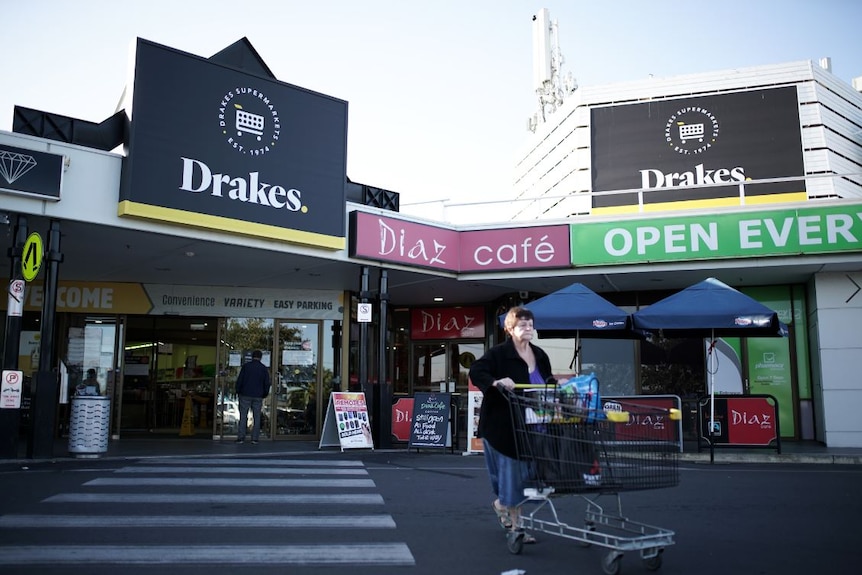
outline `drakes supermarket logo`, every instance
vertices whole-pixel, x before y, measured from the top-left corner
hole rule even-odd
[[[281,129],[279,112],[267,95],[254,87],[236,87],[227,92],[220,101],[218,111],[218,122],[227,144],[239,153],[249,156],[261,156],[273,150],[278,143]]]
[[[701,106],[688,106],[679,109],[668,118],[665,128],[665,138],[668,145],[676,152],[683,155],[695,155],[703,153],[714,145],[719,135],[719,123],[715,115],[707,109]]]

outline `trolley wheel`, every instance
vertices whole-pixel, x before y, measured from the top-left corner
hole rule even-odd
[[[662,565],[662,555],[663,549],[659,549],[657,555],[642,560],[644,568],[650,571],[657,571]]]
[[[596,531],[595,523],[591,522],[586,522],[584,528],[587,531],[591,532],[591,533]],[[592,544],[590,541],[580,540],[579,543],[580,546],[586,548],[591,546]]]
[[[611,551],[606,554],[602,560],[602,570],[607,575],[616,575],[620,572],[621,566],[622,553],[615,551]]]
[[[507,535],[507,547],[510,553],[516,555],[520,554],[523,548],[525,535],[525,531],[509,531]]]

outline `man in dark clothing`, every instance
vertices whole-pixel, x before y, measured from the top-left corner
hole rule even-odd
[[[260,436],[261,420],[261,412],[263,400],[269,394],[271,383],[269,368],[261,362],[262,353],[259,349],[252,352],[252,361],[244,364],[236,381],[236,392],[239,398],[239,406],[240,416],[237,443],[244,443],[248,424],[248,411],[252,410],[254,421],[252,432],[252,443],[257,444]]]

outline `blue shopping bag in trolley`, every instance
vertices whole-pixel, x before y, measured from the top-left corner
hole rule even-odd
[[[581,413],[584,420],[588,422],[594,422],[602,417],[603,413],[601,406],[598,379],[594,373],[576,376],[560,383],[557,390],[559,403],[576,408],[575,413]]]

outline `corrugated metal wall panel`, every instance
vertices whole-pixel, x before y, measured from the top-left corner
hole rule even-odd
[[[804,150],[811,149],[818,149],[826,147],[826,141],[823,126],[815,126],[813,127],[803,128],[802,133],[802,144]]]
[[[827,108],[823,108],[822,113],[823,124],[827,125],[831,130],[838,133],[851,140],[854,140],[858,145],[862,145],[862,128],[854,124],[847,121],[841,116]]]
[[[821,113],[821,106],[815,102],[810,104],[805,104],[800,106],[800,118],[801,126],[815,126],[823,124]]]
[[[812,179],[807,182],[806,188],[809,199],[820,199],[834,197],[838,194],[831,179]]]
[[[803,157],[806,174],[815,173],[824,173],[830,171],[830,165],[827,152],[824,148],[818,150],[804,152]]]
[[[832,110],[840,116],[858,124],[862,125],[862,104],[857,104],[844,98],[840,95],[832,91],[826,89],[822,86],[817,86],[817,92],[821,105]],[[860,99],[857,94],[857,101]]]
[[[851,102],[859,102],[860,97],[859,92],[853,89],[851,85],[834,76],[833,74],[822,69],[818,66],[814,66],[812,70],[814,79],[820,84],[846,101]]]
[[[856,168],[848,171],[862,171],[862,146],[852,142],[838,134],[828,130],[824,130],[826,144],[824,147],[829,151],[846,159],[850,162],[856,164]]]
[[[817,99],[816,86],[815,82],[805,82],[797,84],[797,92],[799,103],[816,102]]]
[[[858,174],[862,174],[862,170],[859,165],[849,160],[834,153],[830,152],[826,155],[828,156],[828,161],[834,173],[845,175],[856,174],[851,180],[862,182],[862,177]]]

